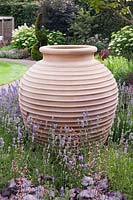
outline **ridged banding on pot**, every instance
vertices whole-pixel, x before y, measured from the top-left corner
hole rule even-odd
[[[94,59],[94,52],[96,52],[96,47],[83,45],[56,45],[54,46],[49,46],[41,47],[40,50],[43,54],[43,60],[40,61],[33,65],[23,77],[20,82],[20,92],[19,96],[20,106],[25,124],[27,124],[27,116],[30,116],[31,121],[34,123],[38,123],[39,127],[36,140],[42,143],[47,141],[49,137],[49,128],[53,122],[53,117],[57,126],[55,129],[56,134],[59,134],[59,130],[63,130],[60,134],[65,135],[74,135],[80,138],[86,138],[86,141],[105,141],[110,131],[116,109],[118,92],[116,81],[110,71],[102,64],[98,61]],[[63,128],[67,126],[71,129],[71,133],[66,133]],[[86,120],[86,124],[84,127],[76,121],[78,120],[82,122]]]

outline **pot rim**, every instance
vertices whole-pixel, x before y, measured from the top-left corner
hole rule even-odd
[[[42,53],[51,54],[84,54],[93,53],[97,52],[97,47],[89,45],[50,45],[48,46],[44,46],[40,47],[39,51]]]

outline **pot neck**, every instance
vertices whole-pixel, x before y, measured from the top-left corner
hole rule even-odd
[[[94,58],[94,52],[98,51],[97,50],[97,48],[93,46],[83,45],[55,45],[51,46],[45,46],[40,48],[40,52],[42,52],[43,56],[43,60],[50,62],[78,62],[82,60],[86,61]]]
[[[78,62],[84,60],[82,61],[87,61],[93,59],[94,59],[94,54],[84,55],[73,55],[75,56],[71,55],[65,55],[55,54],[57,55],[53,54],[55,55],[49,54],[45,54],[44,52],[43,56],[43,60],[49,62]]]

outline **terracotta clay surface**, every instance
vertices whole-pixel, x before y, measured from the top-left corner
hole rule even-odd
[[[71,135],[71,137],[79,142],[83,141],[85,144],[89,141],[105,141],[109,133],[116,109],[118,92],[116,81],[110,71],[102,64],[97,60],[94,59],[94,54],[97,50],[95,46],[79,45],[57,45],[53,46],[45,46],[40,48],[40,50],[43,54],[43,60],[40,61],[33,65],[23,77],[20,82],[20,92],[19,96],[20,106],[25,124],[26,124],[26,117],[29,116],[31,120],[39,125],[37,136],[37,141],[42,143],[46,142],[49,137],[49,127],[54,126],[56,134],[61,134],[66,136]]]

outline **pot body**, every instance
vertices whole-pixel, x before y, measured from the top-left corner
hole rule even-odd
[[[54,128],[56,134],[71,137],[72,140],[77,143],[87,143],[93,141],[106,141],[108,135],[110,131],[116,108],[117,103],[118,91],[116,82],[110,71],[102,64],[98,61],[94,59],[94,53],[97,49],[93,46],[79,45],[57,45],[53,46],[45,46],[40,48],[40,50],[44,55],[43,59],[32,66],[23,77],[20,82],[19,101],[24,122],[27,126],[27,116],[30,116],[31,122],[38,125],[37,135],[36,140],[41,143],[47,142],[50,133],[49,132],[50,127]]]

